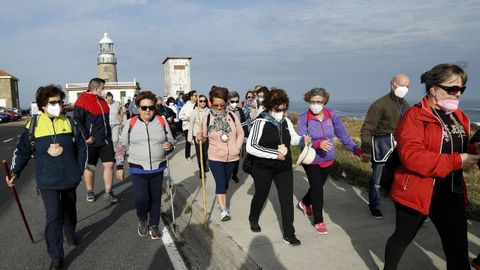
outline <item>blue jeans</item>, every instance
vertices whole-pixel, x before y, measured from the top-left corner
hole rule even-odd
[[[163,178],[164,178],[163,172],[158,173],[144,174],[131,174],[131,179],[133,184],[135,199],[135,203],[137,210],[137,216],[139,220],[148,220],[148,226],[154,226],[152,225],[158,226],[159,224],[161,203],[162,187]]]
[[[212,173],[215,181],[216,183],[216,194],[226,194],[226,190],[227,191],[229,186],[229,182],[232,176],[234,168],[236,164],[236,161],[232,162],[225,162],[209,160],[209,166]]]
[[[383,163],[376,163],[372,162],[372,177],[369,184],[369,206],[370,210],[374,210],[376,209],[380,210],[381,199],[380,190],[381,185],[380,184],[383,168],[385,164]]]

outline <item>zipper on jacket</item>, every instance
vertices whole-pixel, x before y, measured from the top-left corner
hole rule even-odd
[[[322,130],[322,134],[326,141],[327,140],[329,139],[326,136],[323,124],[323,121],[321,121],[317,119],[319,122]],[[327,158],[327,152],[323,151],[323,149],[321,149],[325,154],[323,158],[324,163],[325,162]],[[334,145],[333,147],[332,145],[332,151],[333,149]]]
[[[145,125],[147,134],[148,148],[149,156],[150,170],[153,170],[152,166],[151,153],[150,140],[148,128],[148,125],[145,121]]]
[[[104,125],[105,137],[105,141],[107,145],[108,143],[107,137],[108,137],[106,124],[104,112],[102,106],[98,100],[98,97],[96,97],[96,101],[99,106],[100,106],[100,110],[102,111],[102,116]]]
[[[403,190],[404,191],[405,191],[409,182],[411,176],[409,175],[404,185]]]

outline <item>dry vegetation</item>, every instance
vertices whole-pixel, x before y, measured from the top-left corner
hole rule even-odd
[[[331,171],[331,176],[338,180],[344,181],[350,184],[358,186],[368,186],[368,182],[372,172],[370,163],[363,163],[348,150],[343,145],[340,141],[336,140],[336,144],[337,150],[334,164]],[[477,165],[466,170],[464,175],[467,185],[469,204],[467,208],[468,218],[480,221],[480,173]],[[360,146],[360,130],[363,123],[363,120],[344,118],[343,122],[349,133],[355,142]],[[292,147],[293,160],[296,161],[301,149],[297,147]],[[298,118],[298,115],[294,114],[289,114],[289,117],[295,125]],[[477,126],[472,126],[471,135],[479,128]]]

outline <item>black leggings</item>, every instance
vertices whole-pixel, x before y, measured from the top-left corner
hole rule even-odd
[[[283,232],[284,237],[294,236],[295,231],[293,225],[294,218],[293,211],[293,170],[291,169],[286,171],[278,172],[267,170],[254,166],[252,169],[252,175],[255,187],[255,192],[251,204],[249,220],[258,222],[261,211],[268,196],[272,182],[273,180],[276,186],[281,209],[281,213]]]
[[[455,270],[470,269],[468,258],[467,224],[463,194],[456,194],[450,193],[439,196],[434,193],[430,208],[430,218],[439,233],[442,242],[442,246],[446,257],[447,269]],[[414,238],[427,217],[416,210],[395,202],[396,212],[396,226],[395,231],[386,244],[384,269],[397,269],[400,260],[406,248]]]
[[[185,138],[185,159],[190,158],[191,152],[191,144],[188,140],[187,137],[188,139],[188,130],[184,130],[183,133],[183,134]]]
[[[329,172],[329,167],[323,168],[317,165],[303,165],[305,171],[307,175],[310,187],[309,187],[308,191],[304,196],[302,200],[305,205],[311,205],[313,213],[314,219],[314,224],[323,223],[323,213],[324,191],[324,185],[327,179]]]

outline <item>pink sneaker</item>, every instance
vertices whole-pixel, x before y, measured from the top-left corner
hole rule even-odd
[[[311,206],[305,205],[301,199],[299,202],[299,206],[303,211],[304,215],[308,217],[312,217],[313,216],[313,212]]]
[[[325,223],[323,222],[321,223],[315,224],[315,226],[314,226],[316,230],[319,234],[328,234],[327,228]]]

